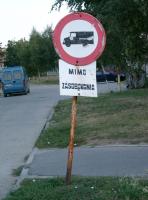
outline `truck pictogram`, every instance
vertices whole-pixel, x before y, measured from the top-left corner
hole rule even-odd
[[[83,46],[87,46],[89,44],[94,44],[94,32],[92,31],[77,31],[75,32],[70,32],[70,36],[65,38],[64,39],[63,44],[64,44],[68,47],[70,47],[72,45],[82,44]]]

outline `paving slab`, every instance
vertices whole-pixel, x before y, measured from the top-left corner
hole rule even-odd
[[[148,173],[148,146],[131,146],[125,145],[127,146],[102,146],[93,148],[89,147],[83,147],[75,148],[74,153],[73,168],[72,173],[73,175],[88,176],[143,176],[147,177]],[[32,161],[29,166],[28,171],[28,176],[65,176],[66,172],[67,158],[67,153],[68,155],[67,149],[50,149],[48,150],[38,150],[34,156]]]

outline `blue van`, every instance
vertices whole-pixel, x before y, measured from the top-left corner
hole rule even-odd
[[[14,67],[7,67],[3,68],[2,77],[2,88],[4,97],[7,97],[8,94],[16,94],[20,93],[22,94],[26,94],[30,92],[29,83],[29,81],[25,68],[21,66],[16,66]]]

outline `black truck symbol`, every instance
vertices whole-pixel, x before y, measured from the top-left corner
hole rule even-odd
[[[79,44],[83,44],[81,45],[85,46],[89,44],[94,44],[94,32],[90,31],[78,31],[80,32],[76,31],[78,32],[70,32],[70,36],[65,38],[64,39],[63,44],[64,44],[68,47],[69,47],[73,44],[74,45]]]

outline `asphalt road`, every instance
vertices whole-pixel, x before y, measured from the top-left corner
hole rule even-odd
[[[31,86],[31,94],[27,95],[23,95],[13,96],[5,98],[0,95],[0,199],[6,195],[11,189],[16,180],[16,178],[12,175],[13,169],[17,169],[19,167],[24,164],[24,158],[31,152],[36,140],[38,137],[41,131],[44,126],[47,119],[53,111],[53,107],[57,104],[58,100],[66,97],[59,97],[59,86],[45,86]],[[108,84],[98,84],[98,93],[104,93],[112,91],[119,91],[120,87],[115,83]],[[124,90],[126,86],[122,85],[122,90]]]
[[[16,178],[12,174],[13,169],[15,169],[24,164],[24,158],[31,152],[35,142],[44,126],[47,119],[50,113],[52,114],[53,108],[56,104],[60,97],[58,89],[59,90],[58,86],[31,86],[31,92],[29,95],[25,95],[13,96],[5,98],[1,96],[0,99],[0,199],[10,190],[15,182]]]

